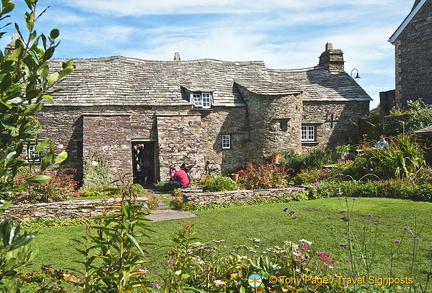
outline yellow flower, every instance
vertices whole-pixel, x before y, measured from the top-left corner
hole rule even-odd
[[[237,277],[237,274],[236,273],[232,273],[230,276],[232,280],[233,279]]]

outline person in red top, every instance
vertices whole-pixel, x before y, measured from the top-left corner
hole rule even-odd
[[[174,173],[169,183],[172,189],[187,187],[189,184],[189,180],[186,172],[183,170],[177,165],[175,165],[174,168]]]

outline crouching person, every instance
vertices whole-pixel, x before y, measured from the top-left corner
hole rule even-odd
[[[187,174],[184,170],[180,169],[181,168],[177,165],[175,165],[173,174],[169,182],[169,184],[172,190],[173,189],[184,188],[188,186],[190,182]]]

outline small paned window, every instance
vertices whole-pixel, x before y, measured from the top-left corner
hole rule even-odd
[[[35,142],[31,142],[29,143],[28,143],[26,151],[26,160],[29,162],[40,162],[40,153],[35,152],[36,147],[36,143]]]
[[[207,92],[208,93],[193,93],[192,95],[193,103],[195,107],[207,109],[211,108],[211,102],[212,94]]]
[[[231,149],[231,135],[222,135],[222,149]]]
[[[301,141],[304,142],[315,142],[316,140],[316,134],[315,136],[316,130],[315,125],[302,125],[301,134]]]

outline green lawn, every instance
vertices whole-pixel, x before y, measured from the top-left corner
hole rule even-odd
[[[347,224],[340,218],[350,213],[351,225],[356,244],[360,244],[367,257],[375,256],[373,274],[384,277],[388,276],[391,255],[398,247],[397,254],[392,258],[395,268],[394,277],[406,277],[409,273],[414,241],[417,246],[416,271],[431,271],[432,261],[432,223],[431,219],[432,203],[418,202],[407,200],[376,198],[359,198],[355,200],[349,199],[349,210],[344,198],[329,198],[307,201],[238,207],[195,212],[198,217],[190,219],[148,223],[155,233],[151,233],[151,241],[155,244],[151,250],[148,266],[149,270],[163,273],[166,262],[165,252],[171,245],[170,240],[185,221],[192,223],[196,234],[197,241],[204,242],[211,240],[225,240],[221,247],[226,253],[239,245],[252,245],[251,237],[260,239],[258,250],[280,245],[285,241],[298,242],[301,238],[313,242],[312,248],[318,252],[335,256],[337,260],[336,269],[340,275],[349,269],[348,250],[338,245],[347,242]],[[82,226],[65,227],[39,228],[40,234],[34,241],[34,246],[39,252],[31,269],[36,269],[42,264],[52,264],[54,268],[76,267],[73,261],[80,257],[74,250],[75,243],[70,240],[84,235],[86,229]],[[413,231],[417,229],[422,231],[414,239],[405,226]],[[423,282],[426,275],[418,273],[415,280]],[[400,244],[395,243],[395,240],[401,240]],[[292,216],[289,211],[296,211]]]

